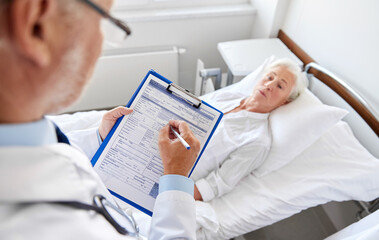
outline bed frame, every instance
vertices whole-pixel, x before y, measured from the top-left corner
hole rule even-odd
[[[351,128],[355,136],[368,151],[377,158],[379,158],[379,143],[378,139],[379,135],[379,115],[367,102],[364,98],[357,93],[351,86],[333,73],[325,68],[319,65],[288,36],[281,30],[279,30],[278,38],[304,63],[304,71],[308,73],[309,85],[309,89],[324,103],[333,106],[343,108],[349,111],[349,113],[343,120],[347,122]],[[371,213],[379,208],[379,198],[369,203],[359,201],[357,203],[363,210],[356,214],[358,218]]]
[[[365,99],[361,96],[343,80],[330,71],[319,65],[289,37],[280,29],[278,37],[304,64],[305,68],[303,70],[310,74],[310,84],[309,89],[326,104],[346,109],[351,113],[343,119],[349,124],[357,138],[366,149],[377,158],[379,158],[379,143],[378,139],[379,135],[379,114],[369,105]]]

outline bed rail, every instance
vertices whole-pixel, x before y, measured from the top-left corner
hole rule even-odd
[[[280,29],[278,36],[279,39],[301,60],[307,68],[306,71],[314,75],[318,79],[329,87],[344,99],[365,121],[375,133],[379,138],[379,116],[361,96],[355,91],[345,82],[335,75],[328,70],[320,66],[290,38]]]
[[[313,69],[317,70],[310,74],[312,74],[323,82],[335,91],[356,110],[374,131],[378,137],[379,135],[379,115],[362,96],[358,93],[347,83],[335,74],[325,68],[314,62],[311,62],[306,65],[304,69],[305,73],[310,73],[312,68]],[[333,79],[333,82],[329,81],[325,81],[325,76],[319,76],[322,74]]]

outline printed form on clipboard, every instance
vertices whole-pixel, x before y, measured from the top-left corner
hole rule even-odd
[[[192,172],[223,115],[221,112],[185,90],[179,87],[152,70],[150,70],[126,106],[134,109],[132,113],[119,119],[98,150],[91,162],[95,170],[113,195],[151,216],[159,188],[159,179],[163,174],[163,167],[158,146],[158,138],[160,129],[172,119],[185,121],[201,144],[200,153],[190,173]]]

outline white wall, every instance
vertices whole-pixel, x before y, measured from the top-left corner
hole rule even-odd
[[[191,91],[194,89],[197,58],[203,59],[206,68],[217,67],[222,67],[226,72],[226,67],[217,49],[217,42],[245,39],[251,38],[256,11],[247,4],[246,7],[242,6],[242,10],[238,10],[226,13],[211,13],[218,7],[201,9],[197,10],[201,12],[210,11],[208,14],[197,16],[196,9],[193,13],[185,13],[192,9],[177,10],[167,17],[159,18],[159,14],[165,14],[165,11],[149,14],[153,16],[146,19],[137,16],[137,18],[129,17],[130,26],[133,32],[131,37],[126,42],[126,47],[131,48],[139,48],[159,46],[176,46],[187,50],[185,54],[180,55],[179,66],[179,84],[183,87]],[[128,15],[126,12],[125,17],[128,22]],[[233,7],[227,6],[226,9],[233,9]]]
[[[256,19],[253,26],[253,30],[251,38],[272,38],[277,36],[279,29],[283,26],[283,21],[286,15],[288,4],[288,0],[250,0],[251,4],[257,9]]]
[[[316,0],[318,1],[290,0],[287,12],[282,29],[303,49],[315,60],[338,75],[360,92],[378,113],[379,110],[379,75],[378,71],[379,41],[379,0]]]

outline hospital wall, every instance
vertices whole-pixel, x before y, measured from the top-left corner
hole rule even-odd
[[[255,20],[256,10],[248,4],[240,4],[236,6],[204,7],[200,7],[184,9],[166,9],[139,13],[125,12],[125,19],[129,24],[133,31],[132,36],[125,42],[125,47],[130,48],[151,48],[165,46],[175,46],[186,51],[179,56],[179,84],[186,89],[193,90],[195,79],[197,58],[201,58],[208,65],[205,67],[218,67],[224,64],[217,49],[217,43],[221,41],[229,41],[250,38],[253,26]]]
[[[364,0],[360,1],[350,0],[322,0],[314,1],[290,0],[288,6],[286,16],[283,23],[282,29],[316,61],[329,69],[353,86],[354,89],[361,93],[377,112],[379,111],[379,97],[378,93],[379,85],[378,63],[379,51],[379,1],[375,0]]]
[[[379,47],[379,5],[379,1],[375,0],[364,0],[360,1],[348,0],[322,0],[314,1],[290,0],[288,5],[281,29],[288,35],[317,62],[331,70],[351,85],[359,92],[360,92],[376,111],[379,111],[379,97],[378,93],[379,85],[378,65]],[[355,214],[358,209],[354,202],[338,203],[333,202],[322,206],[337,229],[340,229],[355,220]]]

